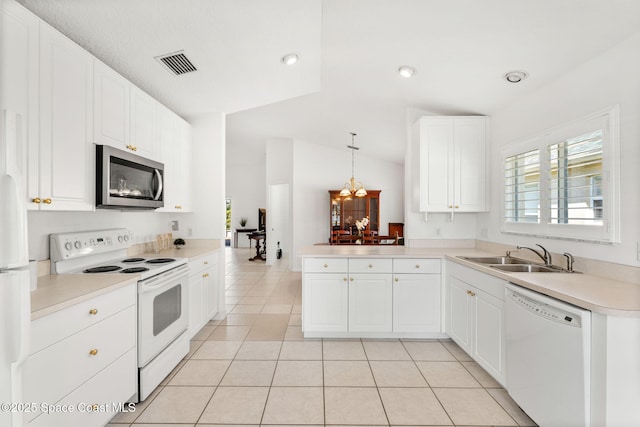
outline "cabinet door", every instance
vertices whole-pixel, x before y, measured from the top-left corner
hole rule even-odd
[[[303,331],[347,331],[348,295],[347,274],[312,274],[304,274]]]
[[[474,118],[455,118],[454,135],[454,205],[459,212],[476,212],[486,210],[486,133],[486,125],[487,121],[485,117],[478,117]]]
[[[38,197],[38,99],[39,45],[39,19],[34,15],[16,2],[1,1],[0,6],[0,121],[4,140],[6,135],[15,135],[8,138],[6,158],[8,168],[12,168],[11,174],[19,180],[18,184],[27,199],[27,209],[38,209],[39,205],[31,201]]]
[[[125,151],[129,145],[130,95],[130,83],[123,77],[103,63],[94,58],[94,143],[99,144],[109,145]]]
[[[218,313],[218,284],[217,269],[216,265],[213,265],[205,271],[205,276],[203,285],[204,293],[205,293],[204,298],[205,323],[212,319]]]
[[[468,292],[470,287],[465,283],[449,275],[448,282],[448,302],[447,306],[449,310],[448,318],[447,332],[458,345],[468,353],[471,353],[471,320],[470,316],[472,308],[471,303],[471,298]]]
[[[391,274],[351,274],[349,277],[349,293],[348,297],[349,317],[349,331],[354,332],[392,332],[392,314],[393,306],[392,302],[393,295]]]
[[[393,332],[440,332],[440,274],[395,274],[393,284]]]
[[[131,91],[130,95],[131,103],[130,144],[135,152],[143,157],[155,160],[159,158],[159,150],[157,146],[159,137],[158,126],[158,112],[160,108],[160,104],[144,92],[136,87],[131,85]]]
[[[161,153],[160,160],[165,164],[164,175],[165,179],[164,194],[165,206],[157,211],[166,212],[191,212],[191,125],[172,112],[161,107],[160,116],[160,131]]]
[[[477,289],[472,288],[473,295],[474,315],[473,346],[471,356],[500,383],[504,384],[505,380],[505,340],[504,317],[504,301]]]
[[[189,279],[189,290],[188,294],[189,302],[188,306],[189,308],[189,318],[188,335],[190,339],[197,334],[204,324],[204,311],[205,301],[203,298],[203,290],[205,283],[204,273],[199,272],[190,276]]]
[[[93,148],[90,144],[92,116],[93,60],[91,55],[56,30],[42,22],[40,34],[40,136],[39,190],[38,195],[42,200],[40,210],[94,210],[94,169]]]
[[[453,131],[453,121],[449,118],[422,118],[419,123],[419,135],[420,141],[419,145],[420,167],[420,210],[431,212],[447,212],[451,211],[453,187],[452,175],[453,163],[452,153]]]

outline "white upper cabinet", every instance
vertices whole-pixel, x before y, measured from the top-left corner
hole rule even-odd
[[[131,84],[126,79],[99,60],[94,59],[94,143],[112,146],[119,149],[133,151],[130,141],[130,94]]]
[[[91,55],[56,30],[41,21],[40,28],[40,73],[39,162],[37,186],[30,183],[31,206],[44,210],[92,210],[94,206],[94,168],[93,149],[91,142],[93,71],[93,59]]]
[[[459,116],[453,117],[432,116],[421,118],[414,126],[414,136],[419,139],[420,183],[420,212],[478,212],[487,210],[486,191],[486,152],[487,118],[482,116],[464,117]]]
[[[131,100],[130,144],[129,150],[135,151],[138,155],[155,160],[159,159],[159,130],[158,115],[162,107],[157,101],[138,88],[132,85],[130,95]]]
[[[192,208],[191,201],[191,128],[190,124],[166,108],[162,107],[159,112],[160,120],[160,160],[164,165],[165,182],[164,193],[164,207],[158,210],[162,212],[190,212]]]
[[[12,173],[17,179],[23,194],[29,195],[28,183],[30,174],[34,173],[37,183],[38,153],[38,106],[39,18],[14,2],[1,1],[0,6],[0,117],[4,124],[3,131],[7,134],[14,133],[16,138],[9,138],[7,150],[12,150],[12,153],[6,153],[7,158],[0,161],[16,163],[11,165],[2,165],[14,169]]]

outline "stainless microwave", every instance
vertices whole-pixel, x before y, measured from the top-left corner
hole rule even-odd
[[[156,209],[164,206],[164,164],[124,151],[105,145],[96,145],[96,208],[128,209]]]

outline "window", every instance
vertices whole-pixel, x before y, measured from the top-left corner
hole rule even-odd
[[[618,175],[618,108],[615,107],[549,130],[540,135],[506,147],[503,151],[504,183],[504,210],[503,231],[540,236],[609,242],[619,242]]]

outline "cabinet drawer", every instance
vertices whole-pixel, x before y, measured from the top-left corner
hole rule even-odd
[[[212,266],[216,266],[217,256],[218,256],[216,252],[210,253],[192,260],[189,260],[188,264],[189,270],[189,274],[194,274],[205,270],[212,267]]]
[[[107,319],[81,331],[37,353],[30,355],[26,362],[24,372],[24,393],[25,401],[51,403],[56,402],[113,362],[129,350],[136,347],[136,325],[137,311],[135,306],[131,306]],[[92,354],[93,349],[96,353]]]
[[[349,273],[392,273],[392,259],[367,258],[353,258],[349,260]]]
[[[324,273],[322,272],[331,273],[346,273],[348,270],[348,263],[347,259],[341,258],[304,258],[304,272]]]
[[[441,274],[441,259],[430,259],[418,258],[412,259],[408,258],[406,259],[402,258],[393,260],[393,272],[397,274],[410,274],[414,273],[421,274],[426,273]]]
[[[483,291],[499,299],[504,301],[504,296],[505,282],[504,280],[459,264],[449,261],[447,264],[447,272],[449,276],[454,277]]]
[[[30,353],[33,354],[81,330],[93,325],[130,306],[135,306],[137,299],[137,291],[136,284],[125,287],[91,299],[35,320],[31,324],[31,340]]]
[[[55,412],[41,415],[28,424],[29,427],[55,427],[105,425],[120,410],[127,410],[128,406],[125,402],[137,391],[137,363],[136,352],[133,348],[62,400],[56,403],[60,405],[70,405],[75,411],[71,413]]]

